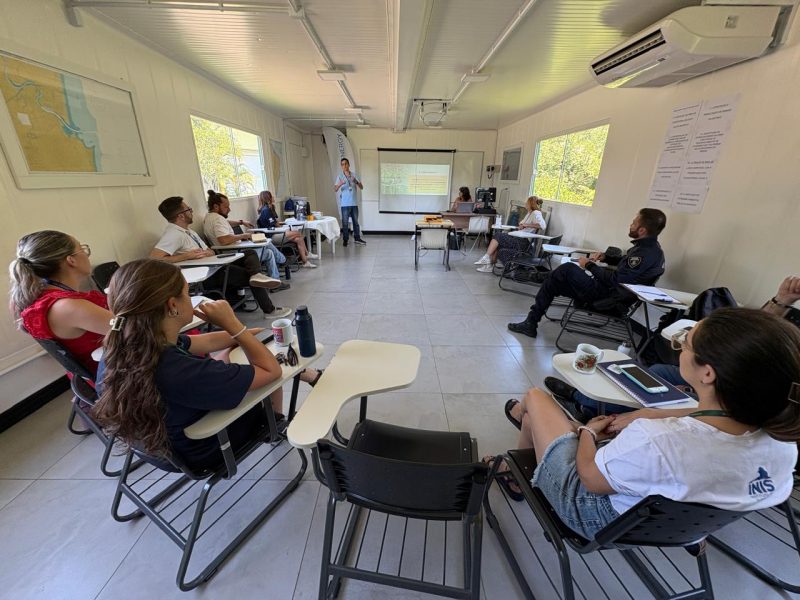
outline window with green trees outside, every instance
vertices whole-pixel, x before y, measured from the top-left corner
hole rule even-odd
[[[531,194],[549,200],[587,206],[591,206],[593,202],[609,128],[609,124],[541,140],[536,145],[531,186]]]
[[[212,189],[232,198],[256,195],[259,191],[267,189],[263,158],[261,138],[257,135],[192,115],[191,122],[197,156],[203,182],[204,190]]]

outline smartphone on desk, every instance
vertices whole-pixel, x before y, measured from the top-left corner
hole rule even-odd
[[[651,394],[669,392],[668,388],[640,367],[634,364],[617,365],[618,371],[647,392]]]

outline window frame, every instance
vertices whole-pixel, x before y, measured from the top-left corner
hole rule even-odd
[[[189,109],[189,124],[192,143],[194,150],[195,161],[197,166],[203,192],[205,196],[206,188],[203,182],[203,174],[201,169],[197,152],[197,145],[192,124],[192,118],[196,117],[209,122],[256,136],[259,145],[260,171],[263,178],[264,185],[263,190],[270,190],[269,183],[271,179],[271,174],[267,169],[266,159],[264,155],[264,149],[263,134],[254,130],[232,122],[225,119],[210,115],[201,111]],[[251,195],[235,196],[231,195],[227,196],[231,201],[253,198],[257,196],[260,191],[255,191]],[[225,190],[214,190],[224,194]]]
[[[537,139],[534,144],[531,178],[529,189],[529,195],[534,195],[534,186],[538,171],[537,167],[540,153],[540,144],[545,141],[581,132],[590,130],[604,126],[608,126],[608,131],[605,144],[603,147],[603,153],[597,177],[599,183],[601,173],[603,172],[603,166],[606,156],[606,150],[610,133],[611,118],[609,118],[580,125],[554,133],[547,134]],[[592,203],[587,205],[580,204],[560,199],[542,197],[543,200],[579,208],[592,209],[597,191],[595,188],[595,195],[592,199]],[[563,178],[563,165],[564,159],[562,158],[562,166],[561,175]]]

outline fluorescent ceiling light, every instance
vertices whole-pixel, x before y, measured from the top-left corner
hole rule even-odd
[[[340,70],[331,70],[321,69],[317,71],[318,76],[324,81],[344,81],[346,77],[344,72]]]
[[[344,110],[345,112],[350,113],[357,114],[361,114],[363,110],[363,108],[359,106],[355,106],[351,107],[345,107]]]
[[[480,83],[484,82],[490,78],[490,74],[486,73],[476,73],[467,73],[462,76],[461,81],[463,83]]]

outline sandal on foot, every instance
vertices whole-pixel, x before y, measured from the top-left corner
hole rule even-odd
[[[498,470],[495,474],[495,479],[500,486],[504,489],[509,498],[515,501],[519,502],[524,500],[524,496],[516,480],[503,459],[501,464],[498,468]],[[481,461],[491,466],[495,460],[495,456],[486,456]]]
[[[307,383],[313,388],[317,383],[321,377],[324,371],[324,369],[319,369],[317,373],[317,376],[311,381]]]
[[[505,404],[504,411],[507,418],[518,430],[521,430],[521,421],[517,419],[513,416],[511,412],[515,406],[519,404],[519,401],[515,399],[509,399]]]

